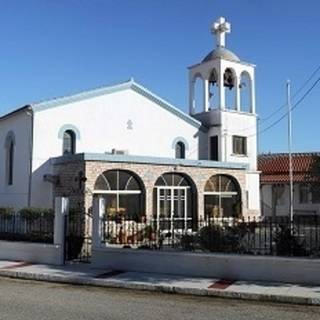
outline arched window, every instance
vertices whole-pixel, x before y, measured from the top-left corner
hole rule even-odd
[[[184,230],[192,228],[196,215],[195,207],[196,199],[196,191],[193,182],[183,174],[177,173],[165,173],[158,178],[155,184],[154,193],[154,218],[156,222],[156,226],[158,230],[172,230]]]
[[[120,170],[109,170],[100,175],[96,181],[94,187],[94,193],[102,195],[106,201],[106,215],[109,220],[123,219],[127,220],[140,221],[145,216],[144,203],[144,187],[136,175],[128,171]]]
[[[242,72],[240,78],[240,82],[239,86],[240,92],[240,110],[244,112],[252,112],[251,92],[251,79],[248,73],[246,72]]]
[[[11,141],[8,151],[8,184],[11,185],[13,184],[13,177],[14,159],[14,143]]]
[[[6,137],[5,143],[6,153],[6,181],[8,185],[12,185],[13,184],[14,170],[14,166],[15,140],[15,136],[13,132],[11,131],[9,131]]]
[[[75,134],[73,130],[66,130],[63,134],[63,155],[68,155],[75,154],[76,148],[76,138]]]
[[[224,73],[224,77],[225,97],[225,107],[228,109],[236,109],[236,81],[237,81],[235,72],[230,68],[227,68]]]
[[[241,211],[241,195],[240,188],[236,180],[230,176],[222,175],[214,175],[207,180],[204,191],[205,215],[206,218],[228,217],[240,217],[242,212]]]
[[[185,159],[185,144],[183,142],[179,141],[176,143],[175,150],[175,157],[178,159]]]

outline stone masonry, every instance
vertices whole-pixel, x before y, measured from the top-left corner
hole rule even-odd
[[[165,173],[180,173],[189,177],[194,183],[196,189],[198,201],[197,206],[198,217],[203,217],[204,213],[204,189],[206,181],[213,175],[220,174],[228,175],[234,177],[238,182],[241,188],[242,216],[254,218],[258,213],[247,209],[247,199],[245,191],[246,177],[246,169],[211,168],[196,166],[174,165],[166,165],[126,162],[93,161],[83,160],[67,161],[54,164],[54,173],[59,176],[59,184],[55,187],[53,196],[65,196],[70,198],[70,207],[83,206],[87,210],[91,209],[94,193],[94,185],[99,175],[106,171],[115,169],[131,171],[140,177],[145,189],[145,194],[146,216],[151,217],[153,210],[153,191],[155,183],[159,176]]]

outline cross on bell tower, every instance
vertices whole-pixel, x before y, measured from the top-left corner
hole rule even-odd
[[[230,33],[231,31],[231,25],[228,21],[227,23],[224,17],[220,17],[212,26],[211,29],[211,33],[215,35],[216,37],[216,41],[217,47],[225,47],[225,39],[226,33]]]

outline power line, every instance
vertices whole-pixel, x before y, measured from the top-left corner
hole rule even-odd
[[[298,90],[293,94],[292,99],[293,101],[299,94],[306,86],[318,72],[320,69],[320,64],[311,74],[308,78]],[[278,113],[284,108],[288,105],[287,104],[283,104],[268,116],[264,118],[258,119],[258,126],[260,126],[262,122],[265,122],[272,118],[272,117]],[[255,125],[256,126],[252,126],[238,130],[241,131],[241,132],[250,130],[255,128],[257,126]],[[266,130],[268,128],[267,126]],[[264,130],[263,128],[262,132]]]
[[[306,86],[312,79],[317,73],[320,69],[320,66],[318,66],[312,73],[309,77],[299,89],[293,94],[292,99],[294,99]],[[264,122],[270,119],[271,118],[280,111],[288,105],[286,104],[284,104],[281,106],[273,112],[268,116],[259,120],[262,122]]]
[[[316,86],[320,81],[320,76],[313,84],[299,100],[295,103],[291,109],[291,111],[292,111],[297,108],[300,104],[309,94]],[[288,114],[288,112],[287,112],[283,115],[277,120],[267,127],[257,133],[258,134],[264,133],[265,132],[273,127],[283,120]],[[256,134],[252,135],[250,136],[256,136]]]

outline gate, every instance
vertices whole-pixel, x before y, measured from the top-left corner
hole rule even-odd
[[[65,236],[64,255],[64,259],[65,263],[69,261],[80,262],[85,262],[90,263],[91,256],[92,236],[92,214],[88,212],[84,212],[80,210],[78,211],[70,211],[69,215],[65,216]]]

